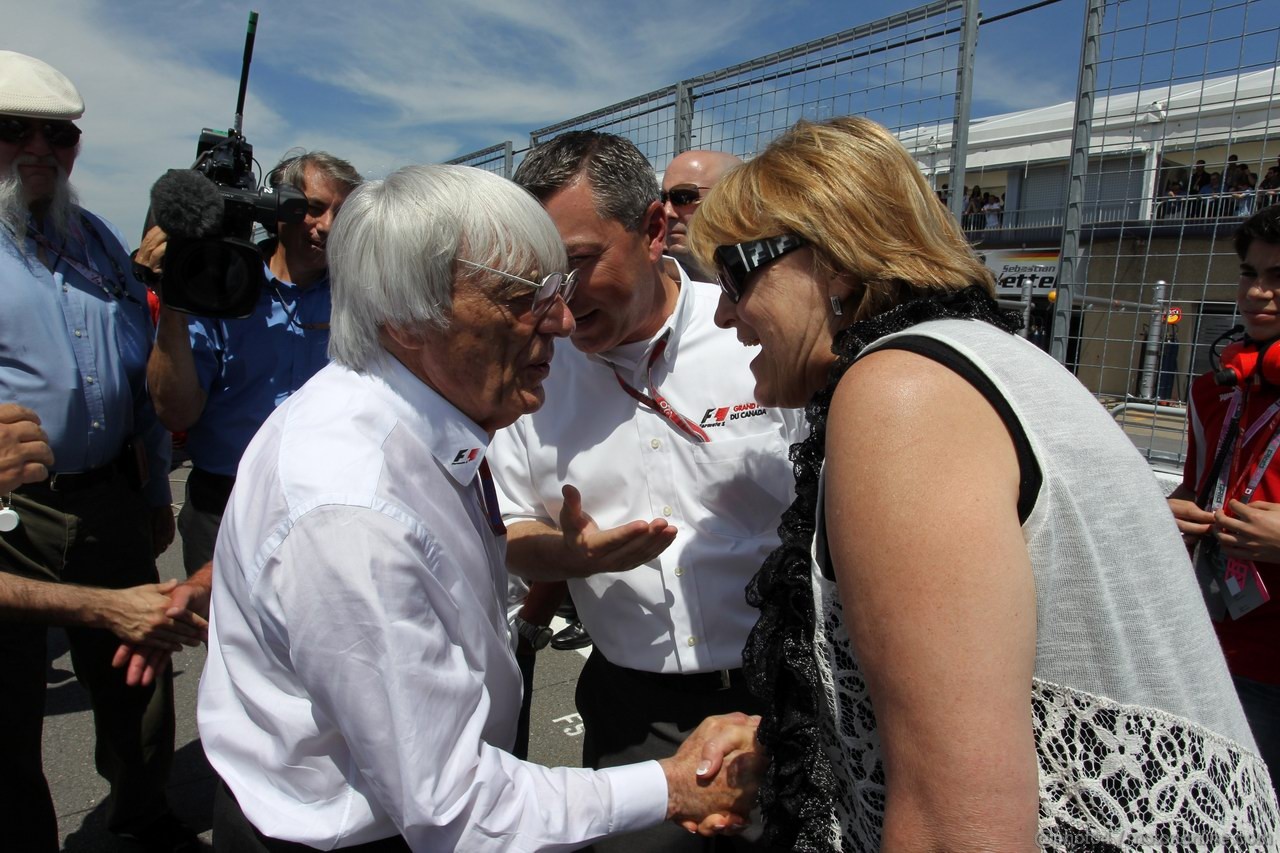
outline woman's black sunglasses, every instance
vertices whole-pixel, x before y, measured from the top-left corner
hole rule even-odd
[[[793,235],[782,235],[730,245],[719,246],[714,252],[718,282],[723,292],[732,303],[738,303],[745,289],[747,279],[751,274],[788,253],[807,245],[803,238]]]

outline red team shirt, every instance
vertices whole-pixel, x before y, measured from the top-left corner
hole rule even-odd
[[[1280,637],[1280,563],[1257,562],[1257,566],[1271,599],[1237,621],[1227,617],[1215,625],[1230,671],[1235,675],[1274,685],[1280,683],[1280,657],[1275,650]],[[1210,373],[1193,380],[1189,413],[1189,445],[1182,483],[1199,496],[1210,474],[1221,435],[1226,427],[1226,417],[1233,390],[1217,384]],[[1227,500],[1238,499],[1274,431],[1263,428],[1242,448],[1239,457],[1240,469],[1229,472]],[[1280,398],[1280,389],[1266,384],[1249,386],[1238,436],[1243,436],[1265,411]],[[1265,470],[1252,501],[1280,502],[1280,453]],[[1228,454],[1226,465],[1231,465],[1232,454]]]

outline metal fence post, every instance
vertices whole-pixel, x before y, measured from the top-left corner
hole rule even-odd
[[[1079,257],[1085,195],[1085,183],[1093,113],[1099,50],[1098,45],[1105,0],[1087,0],[1081,62],[1073,124],[1073,133],[1065,223],[1060,251],[1060,266],[1051,324],[1050,354],[1062,364],[1066,364],[1071,329],[1073,288],[1079,286],[1083,267]]]
[[[957,222],[961,222],[967,198],[964,189],[965,163],[967,156],[969,125],[978,29],[980,21],[977,0],[965,0],[965,7],[956,73],[956,111],[953,123],[951,154],[950,191],[948,205]]]
[[[1156,282],[1149,318],[1149,323],[1140,379],[1140,396],[1145,399],[1154,399],[1157,391],[1157,378],[1160,368],[1159,352],[1165,316],[1167,310],[1166,299],[1166,282],[1161,280]]]
[[[694,112],[692,87],[685,81],[681,81],[676,84],[675,95],[675,133],[673,154],[678,155],[692,148],[692,129]]]
[[[511,180],[513,173],[513,146],[510,140],[505,142],[503,152],[503,177]]]

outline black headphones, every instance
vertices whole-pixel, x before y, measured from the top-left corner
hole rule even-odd
[[[1277,339],[1259,342],[1246,337],[1227,346],[1221,353],[1219,369],[1214,374],[1215,381],[1220,385],[1229,387],[1244,385],[1257,374],[1262,382],[1280,388],[1280,348],[1273,346]]]

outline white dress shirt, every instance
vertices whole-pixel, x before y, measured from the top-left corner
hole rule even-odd
[[[510,756],[520,703],[521,681],[506,618],[505,539],[494,535],[483,512],[477,471],[489,440],[484,431],[385,353],[364,375],[331,364],[272,414],[244,454],[216,550],[208,660],[200,686],[198,719],[205,752],[251,822],[266,835],[330,850],[401,833],[417,851],[526,851],[572,849],[601,836],[655,825],[665,817],[668,788],[656,761],[602,771],[541,767]]]
[[[748,365],[759,349],[742,347],[734,332],[713,325],[719,290],[715,285],[690,281],[683,271],[677,307],[653,339],[623,346],[594,357],[567,346],[556,349],[543,408],[497,434],[489,454],[505,521],[538,520],[558,526],[564,483],[579,488],[585,510],[603,530],[637,520],[665,518],[679,530],[674,541],[659,557],[628,572],[601,574],[570,582],[574,604],[597,649],[613,664],[643,671],[688,674],[741,667],[741,650],[759,612],[745,602],[745,587],[778,542],[777,527],[793,496],[793,475],[787,449],[803,435],[802,411],[760,407],[754,401],[754,380]],[[614,369],[634,388],[653,396],[648,381],[650,357],[664,336],[668,345],[651,367],[656,390],[680,413],[702,427],[711,441],[701,443],[682,432],[660,414],[632,398],[620,385]]]

